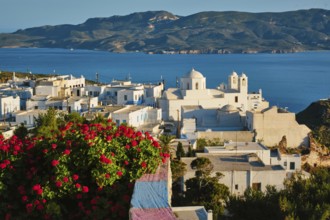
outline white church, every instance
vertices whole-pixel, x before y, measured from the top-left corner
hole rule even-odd
[[[228,78],[228,86],[222,84],[215,89],[206,89],[206,78],[199,72],[193,69],[180,78],[180,88],[170,88],[165,91],[159,101],[159,105],[162,110],[163,120],[168,121],[176,121],[181,120],[181,112],[183,106],[199,106],[204,109],[220,109],[225,106],[229,106],[243,112],[254,109],[263,109],[268,107],[269,103],[263,99],[261,90],[253,93],[248,93],[248,78],[243,72],[240,76],[234,71]]]

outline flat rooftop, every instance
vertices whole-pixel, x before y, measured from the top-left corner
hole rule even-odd
[[[207,220],[207,213],[204,207],[205,206],[187,206],[185,207],[172,207],[172,210],[176,216],[178,220]]]
[[[207,152],[214,153],[221,153],[229,151],[233,151],[241,153],[245,151],[254,151],[265,150],[269,150],[268,148],[259,143],[255,142],[228,142],[230,143],[225,143],[224,146],[209,146],[205,147],[207,151]]]
[[[246,171],[250,170],[257,171],[264,171],[283,170],[283,168],[279,165],[264,165],[261,161],[257,160],[249,160],[250,157],[256,158],[256,156],[255,155],[247,154],[235,154],[217,155],[205,153],[197,153],[196,156],[199,157],[205,157],[209,159],[212,163],[214,167],[212,172],[233,171],[231,170],[242,171]],[[190,165],[193,160],[197,158],[195,157],[183,157],[185,158],[181,158],[182,162],[186,163],[187,172],[194,172],[196,171],[192,169]]]
[[[128,113],[140,110],[145,108],[148,106],[129,105],[131,106],[126,106],[126,108],[121,109],[117,112],[115,113]]]

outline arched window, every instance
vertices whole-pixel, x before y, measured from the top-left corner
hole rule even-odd
[[[244,77],[242,80],[242,85],[245,86],[246,86],[246,81]]]
[[[196,90],[200,89],[198,87],[198,85],[199,87],[198,82],[196,82],[195,86]]]
[[[187,90],[189,90],[189,83],[187,83]]]

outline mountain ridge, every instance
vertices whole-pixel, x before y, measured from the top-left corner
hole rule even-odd
[[[0,34],[0,47],[29,47],[68,48],[98,50],[104,50],[112,52],[130,52],[163,53],[276,53],[298,52],[308,50],[330,50],[330,11],[322,9],[304,10],[281,12],[266,12],[256,13],[231,11],[221,12],[211,11],[198,13],[186,16],[175,15],[166,11],[157,11],[137,12],[123,16],[115,16],[99,18],[89,18],[83,23],[77,25],[67,24],[51,26],[32,27],[7,34]]]

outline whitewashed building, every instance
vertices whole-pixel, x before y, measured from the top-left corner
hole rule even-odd
[[[249,187],[258,190],[265,191],[268,184],[274,186],[278,189],[284,189],[284,180],[289,177],[293,173],[301,170],[301,159],[300,155],[285,155],[272,152],[262,144],[254,142],[231,142],[224,145],[225,146],[211,147],[205,147],[205,153],[197,153],[195,157],[192,158],[188,157],[180,158],[187,166],[187,172],[183,178],[183,182],[195,176],[195,171],[190,165],[193,160],[199,157],[205,157],[211,160],[214,167],[211,175],[215,175],[216,172],[221,172],[224,176],[218,181],[227,186],[232,194],[239,195],[243,195],[245,190]]]
[[[35,95],[48,95],[52,97],[56,97],[63,98],[73,95],[73,90],[74,88],[83,87],[85,86],[85,79],[82,75],[80,78],[73,77],[72,75],[64,75],[62,76],[52,77],[38,80],[37,82],[37,86],[35,88]]]
[[[48,95],[48,96],[43,95],[45,96],[38,95],[40,96],[34,96],[30,99],[27,102],[27,110],[31,110],[35,109],[46,110],[49,108],[52,108],[60,110],[64,110],[70,112],[74,111],[79,112],[87,111],[92,109],[98,106],[98,97],[78,97],[58,98],[54,98]]]
[[[29,128],[30,127],[34,127],[36,123],[36,119],[38,119],[40,114],[46,114],[47,112],[47,110],[42,110],[38,109],[36,110],[20,111],[15,113],[13,116],[15,117],[15,121],[17,125],[24,124],[24,126]]]
[[[15,95],[16,96],[8,96],[1,94],[0,95],[0,112],[1,118],[10,118],[14,112],[19,111],[20,109],[20,97]]]
[[[251,94],[248,93],[248,78],[244,73],[239,77],[235,71],[228,78],[228,86],[221,84],[217,89],[206,89],[206,78],[199,72],[193,69],[180,78],[180,88],[170,88],[165,91],[159,101],[159,105],[163,112],[163,116],[164,120],[181,120],[181,112],[178,117],[178,111],[181,111],[181,106],[201,106],[205,109],[220,109],[226,105],[234,106],[244,112],[252,108],[255,109],[262,109],[268,107],[268,102],[264,101],[262,97],[261,90],[257,93],[256,92]]]
[[[144,101],[144,89],[143,85],[137,85],[135,86],[133,88],[133,86],[128,89],[119,90],[117,94],[117,104],[120,105],[139,105],[143,103]]]
[[[280,109],[274,106],[263,110],[255,110],[246,112],[246,118],[247,128],[251,131],[253,131],[257,134],[255,138],[263,143],[268,146],[273,146],[278,145],[284,136],[286,136],[287,143],[287,147],[291,148],[295,148],[301,146],[309,146],[309,141],[308,134],[310,133],[310,129],[305,125],[299,125],[295,118],[295,114],[282,109]]]
[[[114,122],[116,122],[118,125],[122,123],[126,123],[129,125],[137,128],[147,124],[158,124],[162,121],[161,114],[161,110],[159,109],[148,106],[141,106],[127,105],[129,106],[124,106],[123,108],[115,110],[116,111],[111,112],[110,116]]]

